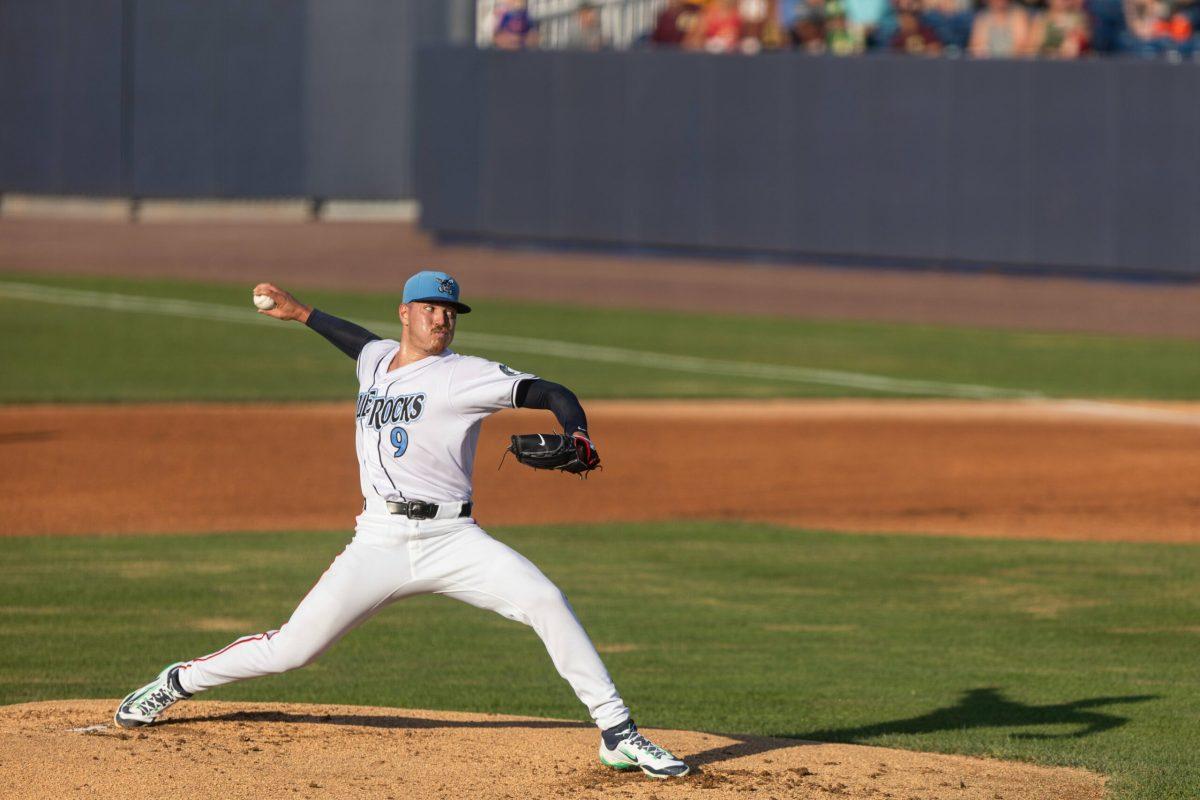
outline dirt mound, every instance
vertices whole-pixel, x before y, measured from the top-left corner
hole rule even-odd
[[[763,798],[920,798],[924,800],[1092,800],[1104,797],[1104,778],[1087,771],[867,747],[677,731],[653,731],[653,736],[693,765],[694,775],[672,782],[651,781],[638,773],[617,773],[597,763],[597,733],[592,726],[576,722],[506,716],[367,707],[199,702],[177,707],[158,726],[125,732],[110,722],[115,700],[34,703],[0,707],[0,782],[9,798],[103,797],[107,800],[175,800],[180,797],[263,798],[353,797],[362,799],[602,797],[657,798],[691,797],[740,798],[750,793]]]
[[[606,468],[584,482],[560,474],[534,473],[512,461],[496,470],[509,433],[545,429],[552,421],[545,412],[505,412],[485,422],[479,445],[475,494],[477,519],[484,525],[687,519],[742,519],[845,531],[888,531],[1053,539],[1200,541],[1200,409],[1189,404],[1124,406],[1073,401],[1058,403],[970,403],[937,401],[589,402],[589,416]],[[0,407],[0,534],[261,530],[350,529],[360,504],[349,404],[277,405],[171,405]],[[261,447],[262,431],[287,431]]]

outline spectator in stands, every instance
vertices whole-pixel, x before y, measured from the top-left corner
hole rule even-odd
[[[824,0],[785,0],[780,9],[780,15],[787,30],[788,37],[793,48],[816,54],[826,52],[826,37],[824,25]]]
[[[1028,15],[1024,8],[1015,4],[1010,0],[986,0],[987,6],[976,15],[973,24],[969,48],[971,55],[980,58],[1010,58],[1018,56],[1025,52],[1029,28]]]
[[[922,19],[936,34],[945,52],[953,55],[966,51],[969,43],[974,14],[971,0],[926,0]]]
[[[658,16],[650,40],[654,45],[682,46],[688,41],[695,38],[694,30],[698,29],[701,11],[699,3],[693,0],[669,0],[668,5]]]
[[[738,49],[741,39],[742,21],[737,9],[735,0],[710,0],[702,14],[699,27],[694,37],[699,39],[703,50],[714,53],[729,53]]]
[[[1166,40],[1164,50],[1169,55],[1176,53],[1181,56],[1189,56],[1195,54],[1197,47],[1197,42],[1193,35],[1194,24],[1190,13],[1191,9],[1184,3],[1176,2],[1169,7],[1168,16],[1160,21],[1157,28],[1161,38]]]
[[[809,16],[801,18],[797,18],[792,24],[789,30],[789,36],[793,47],[811,54],[821,54],[826,52],[827,47],[826,34],[823,16]]]
[[[1138,43],[1152,41],[1155,37],[1155,30],[1156,24],[1161,15],[1161,10],[1165,4],[1156,0],[1127,0],[1124,4],[1124,9],[1126,24],[1127,46],[1122,49],[1136,50]]]
[[[497,48],[514,50],[537,47],[538,42],[537,26],[526,8],[526,0],[510,0],[500,17],[492,41]]]
[[[1125,13],[1127,30],[1121,38],[1121,49],[1138,55],[1149,56],[1165,55],[1175,59],[1192,54],[1196,50],[1192,34],[1192,23],[1187,13],[1176,8],[1164,0],[1127,0]]]
[[[845,12],[848,29],[861,48],[867,44],[878,45],[886,45],[895,29],[895,20],[889,0],[840,0]]]
[[[589,0],[583,0],[578,7],[575,22],[568,34],[567,47],[571,49],[594,51],[605,49],[609,46],[608,40],[602,29],[600,16],[598,7]]]
[[[1046,11],[1036,16],[1031,25],[1027,46],[1030,54],[1049,58],[1072,59],[1078,58],[1089,50],[1091,38],[1090,21],[1083,9],[1083,0],[1048,0],[1048,7]]]
[[[895,0],[894,6],[895,10],[896,28],[889,42],[889,47],[893,52],[929,56],[938,55],[941,51],[941,43],[935,31],[921,17],[921,8],[919,0]]]
[[[840,56],[851,55],[859,53],[864,49],[864,42],[861,36],[861,30],[855,30],[849,25],[844,8],[839,0],[828,0],[825,9],[825,23],[826,45],[828,52]]]
[[[738,9],[742,24],[740,49],[747,54],[757,53],[763,49],[774,49],[782,46],[784,42],[784,35],[779,23],[778,0],[739,0]]]
[[[1118,51],[1120,38],[1126,29],[1125,12],[1123,0],[1085,0],[1085,9],[1090,21],[1091,35],[1091,47],[1094,52],[1103,53]]]

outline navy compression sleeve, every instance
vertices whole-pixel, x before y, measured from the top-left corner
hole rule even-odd
[[[523,380],[517,388],[515,399],[517,407],[546,409],[551,410],[567,434],[579,432],[587,433],[587,422],[585,413],[575,394],[562,385],[540,379]]]
[[[381,338],[375,334],[355,324],[313,308],[306,325],[321,335],[349,357],[356,359],[367,344]]]

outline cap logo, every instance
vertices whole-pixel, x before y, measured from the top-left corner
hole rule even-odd
[[[438,279],[438,291],[444,294],[453,296],[457,290],[456,284],[453,278],[448,277],[443,279]]]

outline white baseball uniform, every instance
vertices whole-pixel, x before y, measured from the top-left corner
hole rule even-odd
[[[471,500],[473,463],[481,421],[495,411],[513,407],[517,383],[535,377],[487,360],[446,351],[392,371],[386,369],[400,345],[391,339],[368,343],[357,358],[359,393],[356,411],[356,441],[364,503],[353,538],[280,629],[242,637],[221,650],[186,663],[178,673],[184,691],[201,691],[235,681],[290,670],[309,664],[347,632],[390,603],[418,594],[444,594],[531,626],[544,643],[559,674],[566,679],[602,730],[623,723],[630,715],[591,642],[562,592],[530,561],[483,531],[472,518],[459,516],[463,503]],[[440,507],[435,519],[417,520],[387,512],[387,500],[436,502]]]

